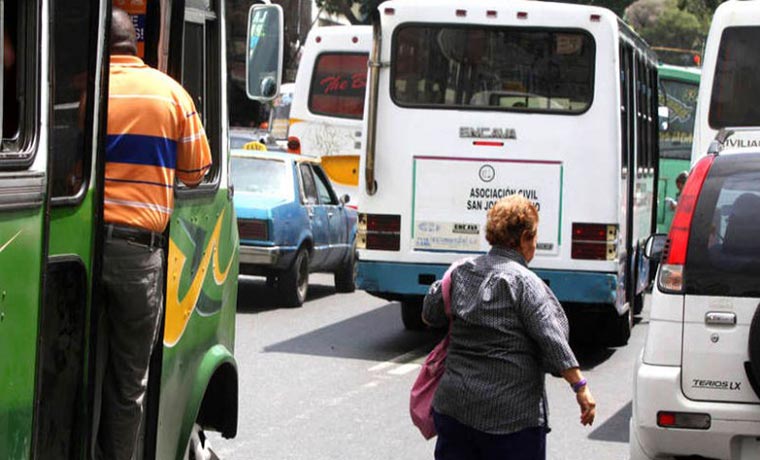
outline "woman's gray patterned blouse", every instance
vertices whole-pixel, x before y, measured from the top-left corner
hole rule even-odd
[[[558,301],[546,284],[527,268],[524,258],[516,251],[494,246],[487,254],[464,262],[452,272],[451,294],[453,323],[445,371],[434,399],[433,406],[437,412],[448,415],[469,426],[488,433],[507,434],[531,427],[542,426],[546,420],[545,411],[544,375],[546,371],[557,373],[579,365],[568,343],[569,327],[567,318]],[[449,323],[444,310],[440,280],[430,287],[424,302],[423,317],[431,325],[445,327]]]

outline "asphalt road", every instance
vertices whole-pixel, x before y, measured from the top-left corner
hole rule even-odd
[[[240,374],[239,425],[237,437],[231,440],[222,439],[214,432],[210,436],[213,448],[222,460],[262,459],[267,460],[373,459],[433,459],[434,441],[425,441],[411,423],[408,413],[408,393],[421,362],[438,339],[433,332],[407,332],[401,324],[399,306],[358,291],[352,294],[335,294],[331,275],[312,275],[309,297],[302,308],[279,308],[274,292],[266,288],[262,278],[241,277],[238,304],[236,354]],[[547,376],[551,432],[548,437],[548,459],[586,460],[627,459],[633,360],[643,345],[647,327],[645,318],[635,327],[628,346],[614,349],[598,348],[576,351],[598,405],[597,422],[591,427],[581,427],[574,395],[563,380]]]

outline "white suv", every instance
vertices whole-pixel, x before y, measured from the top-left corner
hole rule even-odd
[[[647,246],[647,253],[654,258],[662,251],[662,259],[652,297],[649,329],[645,346],[635,365],[632,417],[630,423],[630,459],[668,459],[695,456],[712,459],[760,459],[760,266],[760,153],[749,153],[745,151],[707,155],[694,166],[681,195],[669,236],[653,235]]]

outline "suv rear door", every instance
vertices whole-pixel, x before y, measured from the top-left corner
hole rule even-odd
[[[760,402],[750,383],[745,367],[748,357],[748,343],[750,324],[760,301],[760,153],[717,156],[706,178],[694,211],[684,274],[685,290],[682,371],[682,390],[687,397],[694,400],[756,403]]]

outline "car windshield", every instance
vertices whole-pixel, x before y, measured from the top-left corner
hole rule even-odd
[[[269,196],[286,198],[292,195],[292,187],[288,187],[288,177],[286,164],[283,160],[272,159],[237,157],[231,158],[231,174],[233,183],[237,192],[245,192]]]
[[[685,272],[686,292],[690,294],[722,296],[760,296],[760,285],[757,281],[760,277],[760,213],[760,154],[717,157],[705,182],[698,200],[692,224]]]

